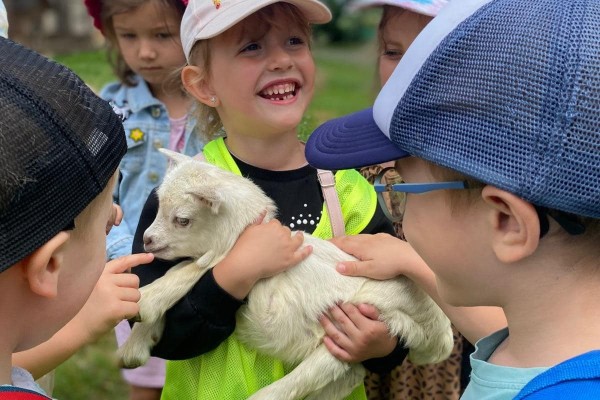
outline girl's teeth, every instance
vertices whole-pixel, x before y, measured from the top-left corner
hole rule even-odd
[[[271,87],[267,88],[263,93],[268,96],[279,95],[284,95],[280,97],[283,100],[288,99],[293,97],[293,93],[295,90],[296,85],[294,83],[290,84],[286,84],[278,85]]]

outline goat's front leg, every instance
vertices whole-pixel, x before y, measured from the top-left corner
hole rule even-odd
[[[135,320],[139,322],[153,322],[159,319],[169,309],[187,293],[188,293],[198,280],[206,273],[208,269],[219,261],[213,259],[213,255],[210,251],[195,262],[182,262],[171,268],[162,277],[157,279],[149,285],[140,288],[141,298],[138,303],[140,308],[138,315]]]
[[[117,351],[117,355],[119,362],[119,366],[123,368],[136,368],[145,364],[148,360],[150,356],[150,350],[159,341],[163,331],[165,321],[163,316],[156,321],[151,323],[145,322],[135,323],[129,336],[126,341]]]
[[[364,378],[364,368],[360,365],[351,365],[336,359],[322,344],[292,371],[281,379],[265,387],[251,396],[248,400],[295,400],[302,399],[308,395],[318,392],[326,397],[317,396],[321,399],[334,400],[342,399],[349,394]],[[327,386],[335,382],[331,389]]]

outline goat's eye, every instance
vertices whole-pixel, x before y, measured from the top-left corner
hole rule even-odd
[[[176,217],[175,219],[178,225],[179,224],[181,226],[187,226],[189,224],[190,220],[188,218],[184,218]]]

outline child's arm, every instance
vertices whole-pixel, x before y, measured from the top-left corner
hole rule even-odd
[[[444,302],[438,295],[435,277],[433,272],[408,243],[390,235],[381,233],[374,235],[361,235],[338,238],[332,240],[339,248],[361,260],[354,262],[345,262],[338,265],[338,271],[343,274],[353,276],[365,276],[377,279],[388,279],[401,274],[405,275],[422,287],[442,309],[461,333],[472,343],[502,328],[506,327],[507,323],[503,311],[497,307],[454,307]]]
[[[145,264],[153,260],[153,255],[144,253],[122,257],[111,261],[106,264],[104,271],[86,303],[73,319],[69,322],[49,340],[29,350],[13,354],[13,364],[25,368],[37,379],[51,371],[68,359],[82,347],[95,342],[123,319],[131,318],[137,314],[139,310],[137,302],[141,296],[138,289],[139,281],[136,275],[126,272],[131,268],[141,264]]]
[[[221,288],[237,299],[242,300],[246,297],[254,285],[258,280],[272,276],[297,264],[306,258],[313,249],[309,246],[301,247],[303,242],[303,236],[302,232],[296,232],[292,237],[290,229],[284,226],[278,220],[272,220],[265,224],[261,223],[262,219],[255,225],[248,227],[240,237],[227,257],[213,268],[213,275],[216,282]]]
[[[408,354],[408,350],[399,339],[390,335],[386,324],[378,320],[379,312],[375,307],[365,304],[356,305],[348,304],[344,304],[329,309],[332,320],[326,316],[322,317],[320,321],[327,335],[324,339],[324,343],[330,352],[339,359],[349,362],[360,362],[369,370],[380,374],[389,372],[396,366],[401,364]],[[368,226],[364,229],[362,233],[385,233],[394,234],[394,228],[378,205],[376,210]]]
[[[243,300],[257,279],[269,276],[293,266],[308,256],[311,247],[302,247],[302,235],[291,236],[288,228],[281,226],[277,220],[264,224],[256,224],[248,228],[240,237],[228,257],[204,275],[192,289],[166,313],[166,323],[161,339],[152,350],[152,355],[167,359],[188,359],[212,350],[229,337],[235,328],[235,312],[244,304]],[[151,225],[158,209],[157,197],[152,193],[145,204],[134,240],[133,253],[143,251],[143,232]],[[166,262],[162,260],[156,260],[147,266],[134,272],[140,277],[141,286],[147,285],[164,274],[168,268],[177,262]]]

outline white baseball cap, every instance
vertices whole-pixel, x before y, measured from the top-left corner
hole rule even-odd
[[[267,6],[282,1],[280,0],[190,0],[182,18],[180,36],[186,58],[189,62],[189,54],[196,41],[210,38],[216,36],[225,31],[255,12]],[[326,5],[317,0],[285,0],[284,2],[294,5],[302,12],[311,24],[321,24],[329,22],[333,16]]]
[[[421,14],[433,17],[437,16],[440,9],[448,3],[448,0],[355,0],[349,4],[348,8],[352,11],[360,10],[372,7],[388,5],[406,9]]]

